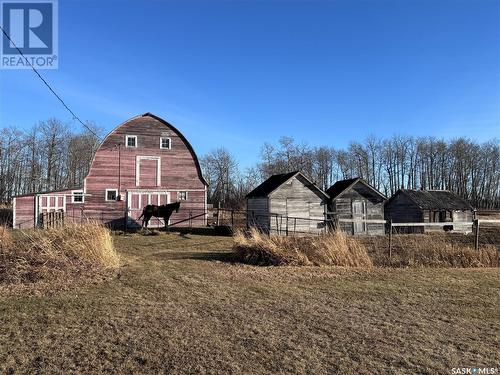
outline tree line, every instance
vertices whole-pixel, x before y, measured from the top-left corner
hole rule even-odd
[[[200,159],[204,175],[209,184],[208,197],[210,203],[227,207],[244,208],[246,194],[264,180],[273,174],[300,170],[320,187],[325,190],[338,180],[356,177],[361,177],[389,197],[400,188],[419,189],[444,189],[454,191],[478,208],[500,209],[500,142],[496,139],[481,143],[465,138],[447,140],[428,137],[395,136],[390,138],[368,137],[363,142],[351,142],[346,148],[338,149],[326,145],[313,147],[289,137],[281,137],[276,144],[264,143],[260,150],[257,163],[249,168],[241,169],[234,155],[222,147],[209,152]],[[88,124],[92,131],[76,131],[66,124],[54,118],[41,122],[24,131],[10,127],[0,128],[0,202],[8,202],[15,195],[68,188],[81,187],[90,167],[93,156],[99,145],[99,136],[103,132],[92,124]]]
[[[7,127],[0,129],[0,202],[9,202],[12,196],[29,193],[62,189],[82,186],[83,180],[88,173],[93,156],[99,144],[98,129],[92,124],[87,124],[95,134],[89,131],[82,132],[71,129],[70,125],[53,118],[38,123],[25,132],[12,127]]]
[[[496,209],[500,208],[500,142],[496,139],[481,143],[465,138],[446,140],[429,137],[415,137],[397,135],[386,139],[370,136],[362,142],[351,142],[346,149],[338,149],[328,146],[311,147],[306,144],[298,143],[291,137],[282,137],[275,145],[266,143],[261,147],[258,164],[241,172],[235,158],[224,148],[214,150],[202,158],[202,165],[209,184],[209,199],[212,203],[241,208],[244,204],[244,195],[262,181],[274,174],[300,170],[320,187],[325,190],[338,180],[360,177],[389,197],[399,189],[428,189],[451,190],[470,202],[477,208]]]

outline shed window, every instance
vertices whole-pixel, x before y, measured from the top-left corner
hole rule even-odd
[[[177,199],[180,201],[187,200],[187,196],[188,197],[187,191],[179,191],[177,195]]]
[[[118,194],[118,190],[116,189],[106,189],[106,193],[105,200],[108,201],[116,201],[117,199]]]
[[[72,203],[82,203],[84,202],[84,198],[83,191],[72,191]]]
[[[171,139],[167,137],[161,137],[160,140],[160,148],[163,149],[170,149],[171,147]]]
[[[137,136],[133,135],[126,135],[126,147],[137,147]]]

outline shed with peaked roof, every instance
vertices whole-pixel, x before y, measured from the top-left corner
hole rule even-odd
[[[307,178],[299,171],[273,175],[247,194],[247,222],[249,226],[253,226],[266,233],[289,234],[318,233],[325,230],[324,214],[329,196]]]
[[[387,199],[385,195],[369,184],[360,177],[338,181],[327,190],[330,200],[328,205],[329,217],[339,228],[351,234],[358,235],[371,235],[384,234],[385,228],[383,223],[369,223],[364,220],[384,220],[384,203]],[[342,219],[347,220],[353,220],[350,222],[343,222]]]
[[[466,201],[453,192],[445,190],[421,190],[399,189],[387,202],[385,208],[385,218],[394,222],[405,223],[450,223],[450,225],[445,227],[422,227],[406,228],[406,231],[421,232],[432,230],[444,230],[470,231],[474,215],[474,208]]]

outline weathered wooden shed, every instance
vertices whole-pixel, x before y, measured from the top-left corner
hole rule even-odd
[[[453,230],[463,232],[470,232],[474,216],[474,208],[466,201],[451,191],[443,190],[420,190],[400,189],[388,200],[385,206],[385,218],[395,223],[451,223],[444,227],[436,226],[420,227],[405,227],[403,231],[420,233],[432,231]]]
[[[385,227],[383,223],[367,223],[360,220],[384,220],[384,203],[387,199],[385,195],[369,184],[364,180],[360,178],[354,178],[338,181],[327,190],[330,200],[328,205],[329,217],[335,225],[348,233],[355,235],[377,235],[385,233]],[[341,219],[354,220],[353,222],[342,222]]]
[[[299,171],[289,173],[273,175],[247,194],[247,220],[248,226],[254,226],[267,233],[282,234],[318,233],[326,230],[324,220],[328,195],[307,178]]]
[[[161,118],[150,113],[146,113],[130,119],[118,126],[107,135],[96,152],[89,172],[82,187],[57,191],[43,192],[13,197],[14,227],[25,228],[40,226],[40,220],[46,212],[64,212],[66,220],[80,222],[87,218],[97,220],[113,226],[139,226],[138,218],[144,206],[151,204],[161,205],[181,200],[181,210],[171,216],[171,223],[186,219],[190,216],[198,216],[194,219],[181,222],[181,226],[205,226],[206,198],[206,184],[195,151],[183,134],[171,124]],[[164,226],[160,221],[153,219],[149,226]]]

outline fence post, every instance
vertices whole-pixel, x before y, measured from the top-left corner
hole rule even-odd
[[[288,225],[288,220],[289,222],[288,217],[287,215],[286,218],[286,236],[288,236],[289,232]]]
[[[479,250],[479,221],[478,219],[474,219],[475,235],[475,250]]]
[[[390,263],[392,260],[392,220],[389,220],[389,257]]]
[[[220,226],[220,202],[219,202],[217,210],[217,213],[216,226]]]
[[[234,209],[232,209],[231,212],[231,227],[234,228]]]

